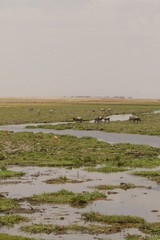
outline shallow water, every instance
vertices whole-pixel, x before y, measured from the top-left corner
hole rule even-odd
[[[32,214],[22,214],[30,218],[31,223],[59,224],[63,225],[76,223],[81,224],[86,224],[81,219],[81,213],[88,211],[96,211],[107,214],[132,215],[143,217],[146,221],[153,222],[160,222],[160,208],[159,204],[160,194],[160,186],[154,182],[142,177],[133,176],[130,172],[124,172],[105,174],[106,173],[86,172],[83,168],[77,169],[56,168],[40,167],[23,167],[11,166],[9,169],[17,171],[21,171],[27,173],[23,177],[5,180],[0,180],[1,192],[8,197],[19,198],[30,196],[33,194],[39,194],[45,192],[51,192],[58,191],[64,188],[74,192],[93,191],[93,186],[101,184],[108,184],[133,183],[137,185],[144,185],[144,188],[138,188],[127,190],[116,189],[113,191],[118,193],[116,194],[108,194],[108,191],[104,191],[108,197],[107,200],[101,200],[95,201],[86,207],[82,209],[73,208],[67,205],[55,205],[45,204],[32,206],[26,202],[22,202],[22,207],[29,209],[32,207],[38,211]],[[98,131],[85,131],[61,130],[63,131],[46,129],[25,129],[27,124],[18,125],[0,126],[0,130],[7,130],[17,132],[38,132],[62,134],[68,134],[80,137],[85,136],[95,137],[100,140],[112,143],[125,142],[140,144],[145,144],[153,146],[160,147],[160,137],[129,134],[106,133]],[[70,233],[62,235],[48,234],[41,234],[31,235],[31,237],[48,240],[54,239],[56,240],[60,239],[65,240],[75,239],[79,240],[83,239],[87,240],[98,239],[124,240],[124,236],[128,233],[136,234],[139,233],[137,229],[128,229],[123,231],[120,233],[107,235],[105,234],[94,234]],[[78,180],[83,180],[83,183],[47,184],[44,181],[55,177],[66,176],[71,179]],[[1,231],[10,234],[27,236],[29,235],[20,231],[20,224],[9,229],[7,228],[2,228]],[[156,209],[156,213],[152,211]],[[151,189],[146,188],[151,186]]]
[[[129,119],[130,116],[131,118],[132,114],[116,114],[118,115],[113,115],[109,116],[111,121],[125,121]]]
[[[153,222],[160,221],[160,212],[159,199],[160,185],[158,185],[154,182],[141,177],[134,176],[129,172],[109,173],[111,174],[86,172],[83,168],[79,169],[51,168],[45,167],[20,167],[10,166],[10,170],[26,172],[25,176],[19,178],[15,178],[11,180],[0,180],[1,188],[1,193],[12,198],[20,198],[30,196],[33,194],[39,194],[45,192],[52,192],[60,190],[63,188],[74,192],[93,191],[95,185],[104,184],[119,184],[123,182],[126,183],[133,183],[137,185],[144,185],[145,187],[127,190],[115,189],[117,194],[108,194],[108,191],[102,191],[107,194],[107,199],[102,201],[102,200],[95,201],[86,207],[81,209],[74,208],[67,205],[45,204],[33,206],[26,202],[22,202],[21,207],[28,209],[32,207],[38,211],[32,214],[21,214],[28,217],[32,223],[57,224],[63,225],[76,223],[79,224],[86,224],[81,219],[81,213],[89,211],[97,211],[104,214],[133,215],[143,217],[146,221]],[[46,240],[55,239],[65,239],[63,240],[74,239],[75,235],[77,239],[94,239],[97,235],[83,234],[71,234],[59,235],[49,234],[51,235],[41,234],[34,235]],[[44,181],[48,179],[59,177],[60,176],[66,176],[71,179],[85,181],[82,183],[78,183],[74,184],[70,183],[62,184],[46,184]],[[129,230],[121,232],[123,233],[109,235],[109,239],[116,240],[124,239],[124,234],[129,232]],[[2,228],[2,232],[5,232],[13,234],[19,234],[19,229],[20,225],[18,225],[8,230],[7,228]],[[98,237],[105,237],[106,240],[106,235],[102,234],[98,234]],[[152,187],[150,189],[146,189],[146,187]],[[152,212],[152,210],[157,210],[157,212]]]
[[[128,118],[132,116],[132,114],[131,114],[117,114],[108,116],[110,119],[110,121],[125,121],[130,119]],[[90,123],[94,123],[95,121],[96,120],[91,120]],[[102,121],[103,123],[103,120]]]
[[[156,110],[152,112],[156,114],[159,113],[160,113],[160,110]]]
[[[5,130],[17,132],[32,132],[36,133],[40,132],[47,133],[52,133],[57,134],[66,135],[66,134],[75,136],[79,137],[88,136],[96,138],[99,140],[104,141],[110,143],[122,143],[141,144],[148,145],[156,147],[160,147],[160,136],[153,136],[134,134],[115,133],[111,133],[99,131],[72,130],[72,129],[66,130],[62,130],[42,129],[37,129],[39,128],[33,129],[29,129],[25,128],[26,126],[31,125],[35,125],[37,126],[42,124],[21,124],[19,125],[12,125],[0,126],[0,130],[4,131]],[[58,123],[52,123],[55,124],[60,124]]]

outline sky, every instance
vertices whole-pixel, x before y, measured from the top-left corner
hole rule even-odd
[[[72,96],[120,96],[138,98],[160,98],[160,0],[0,0],[0,97],[37,97]]]

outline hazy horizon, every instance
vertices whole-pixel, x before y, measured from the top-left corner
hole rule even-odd
[[[46,97],[97,96],[107,96],[109,97],[120,96],[136,98],[152,98],[156,99],[160,98],[160,69],[159,65],[160,59],[160,1],[156,0],[111,0],[6,0],[0,0],[0,63],[1,67],[0,76],[0,97]]]

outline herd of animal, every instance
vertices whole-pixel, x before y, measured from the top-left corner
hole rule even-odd
[[[109,124],[110,120],[110,117],[106,116],[106,117],[99,116],[95,118],[94,121],[95,123],[104,122],[108,122]],[[133,116],[133,115],[129,117],[129,121],[132,122],[136,123],[141,122],[141,118],[137,116]],[[77,122],[81,122],[84,120],[80,117],[75,117],[74,116],[73,121]]]
[[[106,122],[110,123],[110,121],[111,121],[109,116],[97,116],[96,118],[95,116],[94,122],[97,123],[102,122]],[[131,115],[133,116],[130,116],[128,120],[131,122],[136,123],[141,122],[141,118],[137,116]],[[102,113],[103,112],[106,112],[106,115],[110,115],[112,114],[112,110],[113,109],[109,108],[106,110],[103,108],[101,108]],[[75,117],[74,116],[73,121],[78,122],[80,122],[85,121],[80,117]],[[95,112],[95,110],[92,111]]]
[[[96,116],[98,117],[95,117],[94,121],[95,123],[104,122],[108,122],[109,124],[110,120],[110,117],[108,116],[103,116],[105,117],[100,116]],[[141,118],[137,116],[131,115],[133,116],[130,116],[128,120],[131,122],[136,123],[141,122]],[[73,121],[77,122],[81,122],[85,120],[82,119],[82,117],[73,117]],[[110,108],[107,109],[108,114],[111,114],[112,113],[112,109]],[[53,114],[54,112],[51,108],[49,111],[49,114]],[[31,112],[35,110],[33,108],[29,108],[29,109],[27,110]],[[39,116],[41,113],[41,112],[38,108],[37,113]],[[105,109],[103,108],[101,108],[101,111],[105,111]],[[94,112],[96,111],[94,110],[93,110]]]

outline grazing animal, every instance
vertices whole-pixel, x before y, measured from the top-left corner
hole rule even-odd
[[[74,116],[73,121],[78,122],[82,122],[82,118],[80,117],[75,117]]]
[[[27,110],[31,112],[35,110],[33,108],[29,108],[29,109]]]
[[[53,110],[51,108],[49,111],[49,114],[53,114]]]
[[[104,117],[99,116],[95,118],[95,123],[102,122],[103,118]]]
[[[107,109],[108,113],[111,113],[113,111],[111,110],[113,109],[109,108]]]
[[[110,117],[104,117],[103,120],[104,118],[104,122],[110,122]]]
[[[131,121],[135,123],[135,122],[139,123],[137,122],[141,122],[141,118],[137,116],[130,116],[129,119],[129,121]]]

